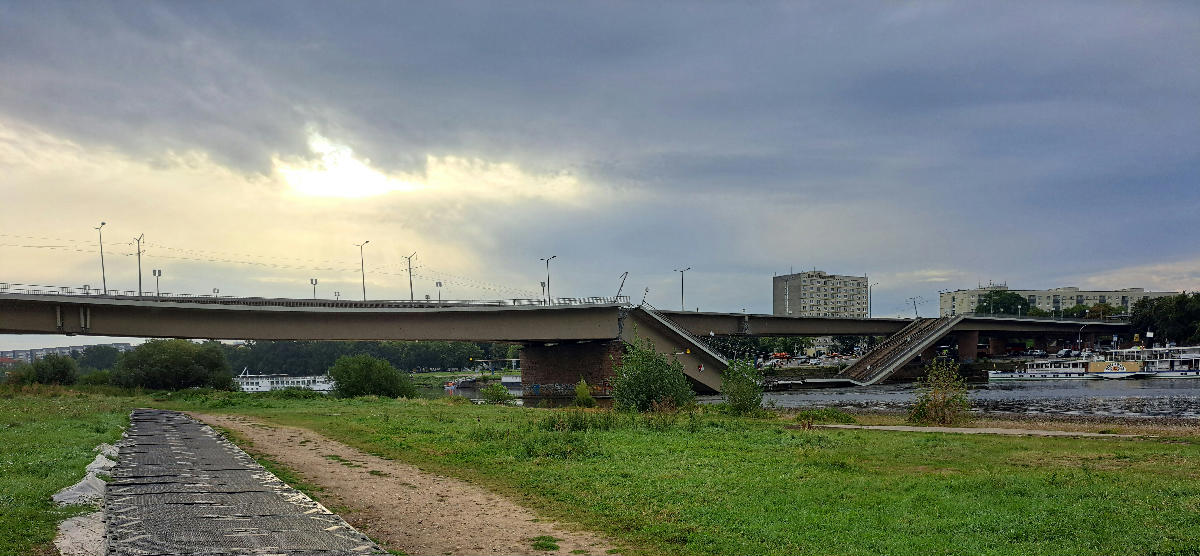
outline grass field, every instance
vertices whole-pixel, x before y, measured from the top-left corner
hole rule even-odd
[[[845,430],[803,430],[781,419],[740,419],[709,413],[679,416],[675,421],[611,413],[455,404],[447,400],[299,399],[268,395],[192,392],[171,395],[111,397],[45,389],[32,396],[0,391],[0,502],[0,554],[35,552],[52,538],[54,523],[75,512],[52,508],[48,495],[79,478],[95,444],[115,439],[131,407],[146,406],[249,415],[269,422],[306,427],[374,454],[484,484],[554,517],[601,531],[642,553],[719,554],[1196,554],[1200,538],[1200,436],[1138,440],[1002,437]]]
[[[52,544],[58,522],[89,510],[78,507],[58,508],[50,499],[51,494],[82,479],[85,467],[95,456],[94,447],[103,442],[113,442],[119,439],[121,430],[127,425],[134,398],[85,394],[54,387],[28,387],[20,390],[0,389],[0,555],[54,553]]]
[[[427,400],[280,400],[220,395],[175,396],[160,403],[174,408],[243,413],[276,423],[306,427],[369,452],[484,484],[519,498],[554,517],[582,523],[651,553],[725,554],[1195,554],[1200,537],[1200,439],[1142,440],[999,437],[865,431],[814,431],[795,429],[778,420],[751,420],[704,414],[670,423],[615,414],[463,405]]]

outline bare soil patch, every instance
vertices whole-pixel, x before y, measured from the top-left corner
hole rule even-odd
[[[308,481],[323,488],[320,497],[325,505],[350,510],[341,512],[343,518],[387,548],[413,554],[444,555],[470,554],[604,554],[618,546],[598,534],[570,529],[541,517],[511,500],[464,481],[425,472],[413,466],[373,456],[305,429],[260,424],[246,417],[192,413],[193,418],[233,431],[253,444],[242,448],[253,454],[261,454],[286,466]],[[540,550],[533,546],[545,547],[555,543],[558,549]],[[555,538],[553,543],[536,543],[540,539]]]

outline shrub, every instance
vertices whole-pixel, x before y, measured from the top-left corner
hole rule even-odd
[[[385,360],[364,354],[349,356],[343,356],[336,360],[328,373],[335,383],[334,393],[338,396],[345,398],[370,395],[382,396],[391,398],[402,397],[411,398],[416,396],[416,389],[409,377],[401,373]]]
[[[650,410],[654,404],[668,404],[673,408],[685,407],[694,403],[695,395],[683,371],[682,364],[677,360],[668,360],[666,356],[657,352],[649,339],[641,339],[626,345],[626,349],[616,369],[613,384],[613,395],[614,403],[617,408],[644,412]]]
[[[728,368],[722,373],[722,394],[728,405],[730,413],[734,415],[746,415],[761,411],[763,395],[762,382],[762,374],[749,362],[741,359],[732,361]]]
[[[101,371],[94,371],[90,373],[82,375],[78,380],[78,384],[85,385],[102,386],[111,384],[112,374],[111,372],[107,370]]]
[[[919,383],[919,392],[915,403],[908,414],[908,421],[916,423],[949,425],[963,420],[970,405],[964,380],[958,373],[958,365],[948,360],[935,360],[926,366],[926,375]]]
[[[223,390],[232,390],[236,388],[223,350],[217,342],[208,342],[203,345],[180,339],[147,341],[133,350],[122,354],[118,360],[116,368],[111,378],[115,385],[130,388],[139,387],[160,390],[175,390],[198,387],[205,387]]]
[[[480,392],[481,397],[487,404],[507,404],[516,397],[509,393],[506,387],[499,383],[493,383],[481,389]]]
[[[5,383],[11,385],[28,385],[36,382],[36,374],[31,366],[27,363],[21,362],[9,368],[5,373]]]
[[[586,408],[591,408],[596,406],[596,401],[592,395],[591,395],[589,386],[583,378],[575,385],[575,394],[574,405]]]
[[[78,378],[78,366],[74,359],[68,356],[49,354],[33,362],[32,367],[36,382],[43,384],[52,384],[67,385],[74,384]]]

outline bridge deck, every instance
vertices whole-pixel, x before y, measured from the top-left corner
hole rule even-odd
[[[108,556],[157,554],[204,555],[287,554],[294,556],[314,556],[386,553],[339,517],[281,481],[211,429],[179,413],[155,410],[135,410],[105,497]]]

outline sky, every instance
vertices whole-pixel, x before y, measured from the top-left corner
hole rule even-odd
[[[100,287],[98,226],[102,223],[108,288],[137,290],[136,236],[144,234],[143,281],[149,291],[161,269],[161,292],[311,298],[313,277],[320,297],[361,298],[361,262],[370,299],[407,299],[410,254],[414,295],[453,299],[539,298],[549,256],[553,296],[613,296],[627,271],[623,293],[662,308],[678,308],[682,267],[687,309],[770,312],[771,276],[807,269],[871,277],[875,316],[910,315],[913,296],[922,315],[937,314],[937,291],[1002,281],[1015,288],[1125,288],[1200,290],[1200,4],[1188,2],[500,2],[292,2],[9,2],[0,9],[0,283]],[[106,339],[0,335],[0,349],[66,345]]]

